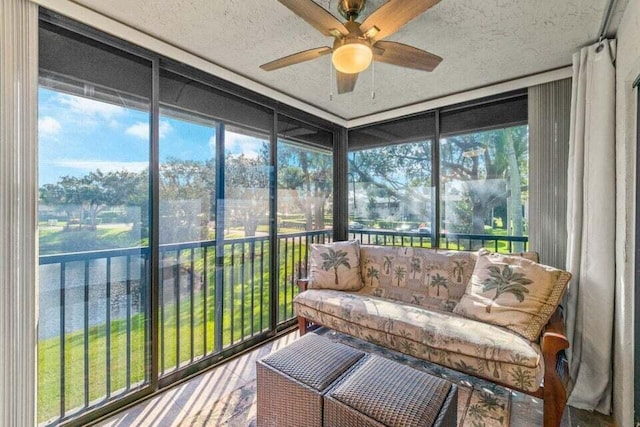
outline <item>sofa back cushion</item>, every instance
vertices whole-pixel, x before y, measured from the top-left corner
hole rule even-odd
[[[362,245],[361,250],[361,273],[364,284],[363,293],[445,311],[452,311],[464,293],[475,265],[477,253],[473,252],[437,250],[422,248]]]
[[[311,289],[332,289],[346,291],[356,291],[361,289],[363,285],[360,273],[360,246],[357,240],[341,241],[328,244],[312,244],[310,256],[310,271],[308,287]]]
[[[542,329],[556,309],[571,277],[570,273],[519,257],[491,253],[481,250],[478,256],[469,285],[459,304],[454,308],[454,313],[473,319],[508,328],[532,341],[537,339]]]

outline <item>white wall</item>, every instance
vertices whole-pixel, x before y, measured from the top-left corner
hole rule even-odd
[[[617,33],[618,45],[616,71],[617,84],[616,115],[616,167],[617,171],[616,230],[616,297],[614,343],[614,416],[619,426],[633,426],[634,386],[633,363],[634,273],[635,199],[636,117],[636,92],[632,87],[633,82],[640,72],[640,0],[630,0],[627,6]]]

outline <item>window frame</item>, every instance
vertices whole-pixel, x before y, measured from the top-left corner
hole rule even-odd
[[[636,187],[635,192],[635,232],[634,281],[634,351],[634,369],[635,373],[634,378],[634,422],[637,424],[640,420],[640,380],[638,376],[640,372],[640,175],[638,172],[640,169],[640,75],[638,75],[632,87],[636,95],[636,156],[635,183]]]
[[[423,123],[419,125],[422,129],[432,129],[434,134],[421,136],[424,138],[432,138],[431,150],[432,166],[432,183],[434,196],[431,221],[431,246],[436,249],[441,247],[442,228],[441,207],[442,203],[440,164],[440,151],[441,139],[445,137],[512,127],[522,125],[528,125],[528,94],[526,88],[484,98],[422,112],[402,117],[356,127],[348,130],[349,138],[357,141],[353,147],[349,147],[348,153],[360,151],[385,146],[377,142],[369,144],[363,143],[361,138],[356,134],[355,139],[353,134],[378,127],[401,125],[415,120],[424,121],[432,120],[433,124]],[[416,140],[414,136],[409,138],[400,136],[392,145],[408,143]],[[467,127],[457,127],[459,122],[464,120],[468,123]],[[348,181],[340,186],[348,188]]]

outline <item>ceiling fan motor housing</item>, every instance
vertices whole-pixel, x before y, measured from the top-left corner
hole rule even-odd
[[[352,44],[362,44],[371,47],[371,43],[363,33],[360,28],[360,24],[354,21],[349,21],[344,24],[349,33],[347,36],[341,37],[336,37],[334,41],[333,49],[334,51],[340,47],[345,45]]]
[[[338,10],[341,15],[346,19],[350,21],[356,19],[364,9],[366,4],[366,0],[340,0],[338,4]]]

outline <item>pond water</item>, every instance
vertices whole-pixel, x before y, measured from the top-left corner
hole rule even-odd
[[[85,323],[85,278],[88,279],[87,316],[89,327],[105,324],[109,314],[111,321],[125,319],[127,315],[127,257],[116,257],[111,259],[110,270],[110,302],[107,298],[107,280],[108,271],[106,259],[91,260],[86,269],[84,261],[65,263],[63,281],[61,277],[61,264],[47,264],[39,266],[39,339],[43,340],[60,335],[62,324],[61,285],[64,280],[64,327],[66,333],[84,330]],[[129,280],[131,292],[131,316],[141,313],[147,312],[146,303],[149,297],[147,280],[144,273],[144,259],[132,256],[129,263]],[[165,266],[167,273],[164,278],[163,300],[171,304],[175,299],[173,268]],[[190,296],[190,272],[180,271],[180,301]],[[198,288],[200,281],[198,277],[195,283]]]

